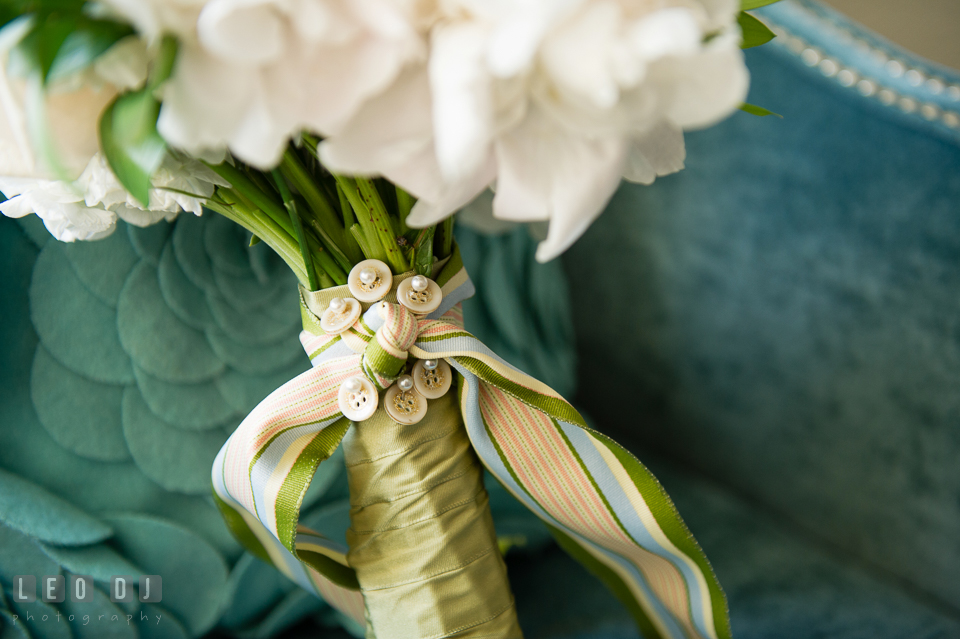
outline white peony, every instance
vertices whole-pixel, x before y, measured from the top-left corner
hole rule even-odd
[[[262,169],[276,166],[288,141],[304,129],[325,134],[341,126],[364,100],[388,87],[406,62],[424,57],[425,44],[399,9],[388,0],[209,0],[198,14],[195,33],[183,38],[175,72],[166,88],[158,128],[168,142],[195,155],[228,147],[237,158]]]
[[[739,46],[736,0],[444,0],[439,15],[430,7],[430,61],[401,74],[391,87],[367,103],[321,146],[321,159],[335,171],[385,175],[420,198],[408,221],[417,226],[431,225],[467,203],[491,183],[495,184],[494,215],[500,219],[519,221],[550,220],[549,233],[536,254],[542,262],[564,251],[601,212],[622,178],[644,183],[683,167],[683,130],[711,125],[737,108],[746,96],[748,77]]]

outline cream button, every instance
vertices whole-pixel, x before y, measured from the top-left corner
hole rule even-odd
[[[427,411],[427,399],[414,389],[404,391],[397,383],[387,389],[384,399],[386,412],[395,421],[401,424],[410,425],[415,424],[422,420]]]
[[[342,333],[351,327],[360,317],[362,310],[360,303],[356,300],[351,298],[334,298],[330,303],[328,307],[321,315],[321,327],[327,334],[338,334]]]
[[[348,379],[341,384],[338,395],[338,404],[341,411],[346,418],[354,422],[364,421],[373,415],[377,408],[379,399],[376,387],[367,378],[360,376],[355,376]]]
[[[438,308],[442,300],[442,291],[437,283],[421,275],[402,280],[398,287],[397,296],[397,301],[415,314],[429,314]]]
[[[348,287],[353,297],[362,302],[371,303],[382,299],[391,291],[393,281],[392,274],[389,267],[384,262],[373,259],[369,259],[360,262],[352,268],[348,276]]]
[[[419,360],[415,363],[412,373],[414,385],[417,391],[428,399],[438,399],[448,392],[452,383],[452,371],[449,365],[443,360]]]

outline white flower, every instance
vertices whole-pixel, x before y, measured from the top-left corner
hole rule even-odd
[[[100,0],[100,6],[105,8],[114,17],[132,24],[142,36],[150,42],[156,42],[165,32],[180,37],[188,37],[194,32],[198,15],[208,0]]]
[[[201,215],[204,200],[213,194],[215,185],[230,186],[212,171],[197,161],[168,155],[151,178],[153,188],[149,192],[149,206],[145,208],[122,185],[110,169],[105,159],[99,153],[91,161],[76,183],[76,187],[84,194],[85,203],[89,206],[99,206],[115,212],[121,219],[138,226],[147,226],[165,219],[171,221],[181,210]]]
[[[118,217],[133,225],[145,227],[163,220],[172,221],[182,209],[201,216],[203,200],[212,195],[216,185],[228,185],[200,162],[168,155],[152,178],[153,187],[149,193],[149,206],[145,208],[122,186],[103,157],[98,152],[90,161],[78,179],[72,182],[32,178],[0,177],[0,192],[10,199],[0,204],[0,212],[9,217],[21,217],[35,212],[56,239],[67,242],[101,239],[113,232]]]
[[[424,56],[424,43],[401,12],[388,0],[209,0],[198,16],[195,34],[183,39],[174,75],[166,87],[158,127],[162,135],[173,145],[195,154],[228,147],[239,159],[261,168],[275,167],[289,139],[305,129],[326,134],[341,125],[363,101],[387,87],[408,60]]]
[[[39,154],[29,133],[28,114],[42,115],[54,147],[54,154],[61,170],[71,177],[79,175],[99,148],[98,123],[101,113],[116,96],[119,90],[135,87],[144,81],[146,74],[146,48],[137,37],[124,38],[109,49],[89,68],[82,73],[60,79],[45,88],[43,93],[32,89],[27,80],[10,76],[6,68],[8,51],[23,37],[24,20],[0,30],[0,176],[10,176],[51,179],[59,174],[45,162],[43,154]]]
[[[8,199],[0,205],[0,212],[9,217],[18,218],[34,213],[43,220],[46,227],[56,239],[66,242],[103,239],[114,231],[117,215],[100,207],[86,207],[83,195],[68,182],[30,178],[0,177],[0,190]]]
[[[59,79],[41,93],[32,91],[28,81],[8,75],[6,68],[7,53],[23,37],[25,21],[19,21],[0,31],[0,159],[0,190],[8,200],[0,204],[0,212],[10,217],[22,217],[33,212],[39,216],[53,236],[62,241],[93,240],[107,236],[115,229],[117,216],[140,227],[174,217],[182,209],[201,214],[201,199],[211,196],[215,184],[223,183],[209,169],[194,161],[185,162],[168,157],[153,178],[149,206],[145,209],[122,187],[99,152],[98,123],[103,110],[121,90],[135,89],[145,82],[147,65],[147,47],[138,37],[127,37],[116,43],[83,72]],[[28,113],[38,110],[43,114],[60,171],[44,163],[44,154],[37,153],[29,133]],[[63,171],[75,180],[57,180]]]
[[[495,181],[494,216],[517,221],[550,220],[549,234],[538,250],[538,260],[548,260],[565,250],[599,214],[623,178],[644,183],[683,167],[683,130],[710,125],[733,111],[745,97],[748,80],[740,49],[734,0],[501,0],[446,0],[430,29],[430,56],[427,65],[407,71],[387,90],[360,108],[351,120],[321,145],[321,159],[334,170],[385,175],[420,198],[408,222],[424,227],[450,214]]]

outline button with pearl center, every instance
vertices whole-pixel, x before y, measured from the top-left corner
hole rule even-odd
[[[379,401],[377,390],[371,381],[364,377],[358,375],[345,380],[341,385],[338,395],[338,404],[341,411],[346,418],[354,422],[364,421],[373,415],[377,408]]]
[[[321,319],[320,324],[323,331],[329,334],[338,334],[342,333],[348,329],[359,319],[362,309],[360,304],[357,300],[350,298],[333,298],[330,302],[327,308],[321,315]]]
[[[413,378],[409,375],[402,375],[396,383],[387,389],[384,399],[386,412],[395,421],[401,424],[408,425],[416,424],[423,419],[427,411],[427,399],[416,390]]]
[[[449,365],[443,360],[418,360],[414,366],[412,372],[414,386],[419,393],[428,399],[438,399],[449,391],[452,381],[452,371]]]
[[[353,267],[348,276],[348,287],[353,297],[362,302],[371,303],[380,300],[390,292],[393,282],[392,274],[389,267],[381,260],[369,259],[360,262]]]
[[[434,281],[421,275],[416,276],[403,280],[399,285],[397,291],[397,301],[415,314],[429,314],[438,308],[442,300],[442,293],[438,284]]]

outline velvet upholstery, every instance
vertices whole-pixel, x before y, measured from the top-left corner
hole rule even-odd
[[[772,606],[782,608],[779,625],[766,626],[768,636],[960,636],[957,626],[930,626],[905,611],[902,631],[891,621],[866,632],[866,620],[901,618],[896,605],[883,603],[893,589],[919,598],[943,615],[960,617],[960,313],[960,130],[948,112],[960,110],[960,93],[960,76],[909,57],[816,4],[788,1],[766,8],[765,18],[788,32],[779,42],[747,52],[752,81],[750,100],[783,115],[783,119],[738,114],[715,128],[688,135],[687,169],[648,186],[623,185],[605,213],[566,256],[581,366],[579,399],[606,432],[644,456],[657,453],[713,480],[743,501],[778,517],[778,533],[758,523],[749,534],[722,539],[724,526],[744,526],[748,520],[699,492],[682,512],[701,538],[731,596],[735,634],[764,637],[751,610],[769,618]],[[843,561],[869,567],[873,578],[844,576]],[[792,584],[774,585],[797,561],[805,565]],[[894,104],[886,106],[876,92],[882,84],[896,88]],[[791,634],[802,608],[810,631]],[[754,569],[753,596],[738,579]],[[842,77],[823,60],[837,61],[853,75]],[[905,69],[918,69],[920,86],[911,88]],[[885,50],[888,60],[875,69],[876,50]],[[732,559],[738,545],[746,555],[742,566]],[[642,419],[625,419],[626,410],[639,410]]]

